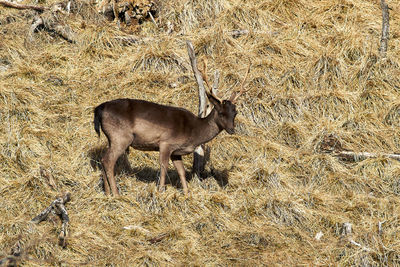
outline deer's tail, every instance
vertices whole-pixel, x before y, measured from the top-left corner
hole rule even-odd
[[[104,104],[106,103],[104,103],[98,106],[94,109],[94,119],[93,124],[94,122],[94,128],[99,137],[100,137],[100,130],[102,118],[103,108],[104,110]]]

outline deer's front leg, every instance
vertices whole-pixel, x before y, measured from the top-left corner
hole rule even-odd
[[[184,193],[186,196],[188,193],[188,188],[185,175],[185,171],[181,156],[171,156],[171,159],[179,175]]]
[[[160,163],[160,178],[159,189],[160,191],[164,191],[165,189],[165,182],[168,168],[169,158],[171,153],[167,145],[160,145],[159,159]]]

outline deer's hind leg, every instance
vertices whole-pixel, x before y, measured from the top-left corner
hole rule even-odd
[[[114,170],[117,159],[122,155],[133,141],[133,136],[128,133],[114,131],[112,134],[106,134],[109,142],[109,146],[105,154],[102,159],[102,164],[104,172],[103,178],[104,180],[104,186],[106,195],[110,195],[110,189],[112,193],[115,196],[119,195],[118,189],[116,183],[114,174]]]
[[[160,174],[159,191],[164,191],[165,189],[165,182],[168,168],[169,160],[171,153],[171,151],[168,145],[168,144],[163,143],[165,144],[160,144],[159,154],[160,168]]]
[[[188,190],[187,181],[186,181],[184,165],[183,166],[182,157],[180,156],[176,156],[172,155],[171,158],[172,161],[179,175],[182,187],[185,195],[187,195],[189,191]]]

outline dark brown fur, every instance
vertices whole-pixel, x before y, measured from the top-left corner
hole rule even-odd
[[[224,129],[230,134],[234,134],[234,119],[236,115],[236,107],[230,100],[219,101],[211,95],[207,95],[214,108],[206,118],[199,118],[189,111],[181,108],[162,105],[142,100],[130,99],[118,99],[103,103],[95,108],[94,115],[94,128],[100,136],[100,127],[108,139],[109,146],[102,160],[105,190],[106,194],[110,194],[110,188],[113,195],[119,195],[114,176],[114,165],[119,156],[130,146],[139,150],[160,152],[160,163],[161,167],[160,188],[164,189],[167,165],[170,157],[180,177],[184,193],[188,193],[184,167],[181,156],[192,153],[196,147],[211,140]]]

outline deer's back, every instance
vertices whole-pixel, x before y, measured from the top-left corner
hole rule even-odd
[[[131,99],[117,99],[104,103],[102,123],[102,129],[107,136],[114,134],[128,134],[133,135],[132,147],[143,150],[158,150],[160,143],[167,141],[177,146],[181,145],[185,145],[189,136],[190,136],[198,118],[194,114],[187,110],[181,108],[163,105],[143,100]]]

